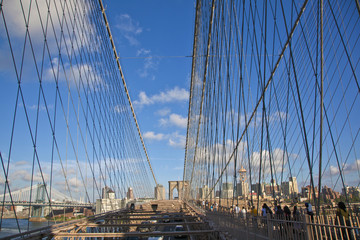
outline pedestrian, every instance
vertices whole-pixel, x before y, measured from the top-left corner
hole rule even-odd
[[[295,236],[299,236],[301,232],[301,224],[299,223],[300,219],[300,213],[297,208],[297,206],[294,206],[293,211],[293,221],[295,221],[294,226],[294,232]]]
[[[235,217],[238,218],[240,211],[240,209],[238,205],[236,205],[235,208]]]
[[[310,215],[312,222],[314,218],[314,214],[312,210],[312,205],[309,203],[305,203],[306,211],[307,215],[309,215],[309,217]]]
[[[291,212],[288,206],[286,206],[288,205],[284,206],[284,210],[282,211],[284,211],[284,215],[286,220],[290,220],[291,216]]]
[[[256,206],[252,206],[251,213],[252,219],[252,223],[255,228],[257,228],[258,222],[257,224],[257,219],[258,213],[256,208],[254,207]]]
[[[251,213],[253,217],[257,217],[258,213],[257,209],[254,207],[256,206],[252,206],[252,208]]]
[[[299,221],[300,219],[300,214],[297,208],[297,206],[294,206],[293,211],[293,217],[294,221]]]
[[[264,218],[265,217],[267,216],[267,206],[265,202],[262,207],[261,214]]]
[[[339,219],[340,221],[340,222],[337,220],[338,224],[340,223],[340,225],[343,226],[350,226],[349,214],[346,210],[346,206],[345,206],[344,202],[339,202],[338,205],[338,209],[337,207],[336,213],[337,219]],[[351,230],[349,229],[342,228],[341,231],[342,231],[342,235],[344,239],[349,239],[347,238],[346,229],[348,232],[348,236],[349,234],[350,239],[352,239]]]
[[[242,207],[241,213],[241,217],[242,219],[246,219],[246,211],[245,207]]]
[[[279,204],[276,208],[276,212],[275,213],[278,219],[283,219],[284,213],[284,211],[282,210],[280,205]]]

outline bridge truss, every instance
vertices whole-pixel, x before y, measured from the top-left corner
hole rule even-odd
[[[77,0],[63,1],[31,1],[6,1],[0,0],[0,44],[1,80],[0,97],[2,117],[0,127],[1,136],[0,147],[2,193],[0,201],[2,202],[1,219],[6,200],[13,203],[20,199],[29,203],[34,202],[34,186],[39,183],[45,186],[44,201],[50,204],[59,194],[58,190],[72,201],[82,201],[86,203],[93,203],[102,196],[102,189],[106,186],[112,189],[118,198],[125,198],[129,187],[133,189],[135,197],[149,198],[153,196],[153,192],[156,182],[131,102],[102,2]],[[26,196],[18,195],[21,188],[27,188]]]
[[[310,193],[309,197],[317,207],[320,202],[320,191],[325,185],[341,193],[346,186],[360,187],[360,159],[359,155],[360,139],[360,97],[360,40],[360,14],[359,1],[316,0],[292,1],[204,1],[198,0],[196,8],[196,17],[188,124],[184,171],[184,181],[188,181],[187,199],[191,200],[220,198],[220,205],[231,206],[238,204],[237,191],[240,182],[238,170],[242,167],[246,170],[247,182],[252,191],[250,203],[258,202],[264,187],[269,186],[270,194],[275,200],[284,195],[281,184],[296,177],[299,189],[308,186]],[[351,197],[345,193],[348,203]]]

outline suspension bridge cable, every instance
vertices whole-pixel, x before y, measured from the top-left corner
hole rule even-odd
[[[287,47],[292,36],[305,9],[306,3],[307,5],[307,0],[305,0],[301,8],[300,12],[289,34],[288,33],[288,38],[285,44],[282,49],[281,53],[275,65],[274,69],[272,69],[271,74],[266,84],[254,109],[254,110],[249,118],[248,122],[246,124],[245,129],[242,134],[239,140],[237,141],[236,146],[228,159],[225,166],[222,169],[221,173],[213,186],[210,191],[210,194],[214,189],[214,188],[221,178],[221,177],[225,171],[233,156],[234,152],[238,146],[242,139],[246,130],[249,126],[255,114],[257,109],[263,98],[264,94],[266,91],[279,64]]]
[[[150,168],[155,183],[157,186],[157,183],[153,170],[151,166],[150,160],[148,156],[144,141],[143,140],[142,136],[136,117],[127,87],[126,85],[124,76],[120,65],[119,58],[117,54],[114,42],[111,33],[103,5],[102,0],[99,0],[99,2],[107,30],[109,37],[113,50],[113,51],[118,67],[121,77],[126,94],[129,102],[132,113],[138,132],[144,151]]]

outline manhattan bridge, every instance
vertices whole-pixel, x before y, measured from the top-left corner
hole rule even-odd
[[[28,0],[20,1],[0,0],[0,72],[1,132],[0,145],[1,173],[0,177],[1,231],[8,217],[14,220],[17,230],[8,238],[29,239],[276,239],[359,239],[360,181],[360,25],[360,0],[299,0],[295,1],[197,0],[194,6],[195,10],[189,105],[182,181],[169,182],[169,191],[176,186],[180,197],[174,200],[161,198],[158,184],[140,127],[142,119],[138,119],[126,83],[132,81],[124,74],[111,29],[102,0]],[[65,219],[67,208],[85,212],[81,218]],[[48,226],[37,229],[30,229],[30,221],[48,220]],[[339,200],[345,203],[347,217],[337,215],[336,207]],[[277,214],[279,205],[291,207],[291,215]],[[270,212],[262,213],[263,204],[269,205]],[[244,216],[237,208],[245,206],[247,212]],[[326,193],[326,189],[339,194],[334,197]],[[303,206],[305,202],[312,207],[311,211]],[[295,215],[294,206],[302,209]],[[26,226],[21,224],[24,219],[28,220]]]

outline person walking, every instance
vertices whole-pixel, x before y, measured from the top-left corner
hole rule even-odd
[[[245,207],[242,207],[241,213],[241,217],[242,219],[246,219],[246,211]]]
[[[284,210],[282,211],[284,211],[284,215],[286,220],[290,220],[291,218],[291,212],[288,206],[286,206],[288,205],[284,206]]]
[[[339,220],[339,221],[337,220],[338,224],[340,223],[341,226],[351,226],[349,217],[349,213],[346,211],[346,207],[344,203],[345,202],[339,202],[338,205],[338,207],[336,211],[336,215]],[[343,239],[348,239],[347,236],[348,234],[350,240],[352,237],[351,230],[349,229],[342,228],[341,230]]]
[[[238,205],[236,205],[235,208],[235,217],[238,218],[239,217],[240,209]]]
[[[312,210],[312,205],[309,203],[305,203],[306,211],[306,213],[310,216],[312,221],[313,221],[314,217],[314,214]]]
[[[252,223],[255,228],[259,227],[258,226],[257,218],[258,216],[258,212],[256,208],[254,207],[256,206],[252,206],[251,213],[252,219]]]

